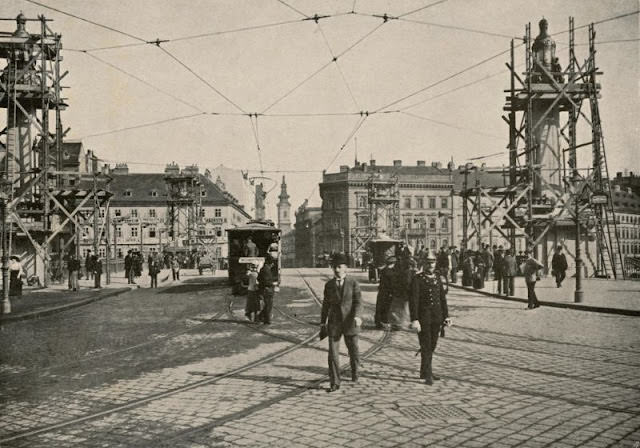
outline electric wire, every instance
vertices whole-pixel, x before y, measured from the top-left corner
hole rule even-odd
[[[258,114],[248,114],[250,121],[252,130],[256,144],[257,153],[259,161],[260,171],[262,174],[264,171],[260,143],[258,127]],[[255,115],[255,126],[253,119]]]
[[[361,109],[345,76],[331,47],[325,34],[323,29],[319,23],[315,24],[319,30],[324,41],[326,45],[338,71],[347,89],[356,108]]]
[[[102,132],[91,134],[85,135],[79,138],[80,140],[88,138],[108,135],[121,132],[143,128],[171,122],[176,121],[188,119],[205,115],[207,115],[203,113],[198,113],[196,114],[184,115],[156,121],[125,127]]]
[[[402,114],[426,121],[452,128],[465,131],[479,135],[489,137],[500,140],[504,140],[504,136],[499,136],[492,134],[479,131],[466,127],[453,124],[418,115],[412,113],[401,111]]]
[[[414,14],[418,12],[437,5],[445,2],[449,0],[440,0],[424,6],[408,12],[402,14],[398,16],[397,17],[397,18],[401,18],[410,15]]]
[[[205,112],[198,107],[169,92],[168,92],[129,72],[117,66],[110,62],[106,61],[91,53],[83,52],[85,54],[101,63],[106,65],[123,74],[136,80],[161,93],[168,96],[177,101],[191,108],[196,110],[201,113]]]
[[[438,23],[422,21],[418,20],[401,18],[399,16],[398,20],[410,23],[420,24],[430,26],[461,31],[495,37],[500,37],[509,39],[513,39],[522,40],[522,37],[508,35],[508,34],[499,33],[481,30],[460,26],[440,24]]]
[[[298,23],[304,23],[303,19],[293,19],[289,20],[258,25],[242,27],[233,29],[198,34],[169,39],[165,42],[176,42],[196,39],[215,36],[240,32],[256,30],[280,26],[289,24]]]
[[[419,94],[434,87],[458,76],[479,66],[484,64],[505,54],[511,51],[508,49],[488,57],[446,77],[439,80],[400,98],[389,103],[375,110],[376,113],[384,109],[386,109],[403,101]],[[517,47],[524,44],[520,44],[515,47]]]
[[[591,24],[596,25],[604,23],[621,19],[630,16],[635,15],[640,13],[640,10],[630,12],[611,17],[592,22],[575,27],[574,26],[574,31],[588,27]],[[568,33],[571,30],[567,29],[562,31],[555,33],[556,35]]]
[[[74,18],[91,24],[123,35],[142,42],[146,43],[146,39],[140,37],[114,28],[76,15],[50,6],[33,0],[23,0],[25,1],[59,13],[65,15],[69,16]]]
[[[259,113],[262,115],[293,93],[303,85],[312,79],[339,58],[354,48],[370,36],[384,24],[384,21],[368,32],[332,59],[325,63],[288,91],[277,99]]]
[[[184,68],[191,73],[203,83],[237,109],[243,113],[247,113],[246,111],[219,90],[190,67],[162,46],[158,46],[159,49],[165,53]]]
[[[305,14],[299,10],[282,0],[277,0],[278,2],[282,4],[288,8],[305,17],[305,18],[309,18],[310,17],[306,14]]]

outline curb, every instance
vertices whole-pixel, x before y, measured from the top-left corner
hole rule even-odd
[[[640,310],[634,310],[596,306],[585,305],[574,303],[551,302],[547,301],[539,301],[541,306],[570,309],[583,311],[603,313],[627,316],[640,316]],[[455,288],[477,293],[490,297],[508,301],[527,303],[527,299],[511,296],[505,296],[485,291],[450,283],[449,286]]]
[[[132,290],[129,288],[119,288],[109,292],[84,299],[79,300],[66,304],[54,307],[26,313],[18,314],[11,314],[0,317],[0,326],[6,323],[16,322],[19,321],[39,318],[51,315],[70,309],[78,307],[110,297],[113,297]]]

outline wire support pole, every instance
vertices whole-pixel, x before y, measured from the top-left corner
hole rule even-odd
[[[40,52],[41,62],[40,78],[42,100],[41,101],[42,126],[41,143],[40,166],[43,173],[42,177],[41,192],[43,211],[42,224],[45,235],[48,235],[50,231],[50,212],[48,192],[49,190],[49,180],[48,176],[49,166],[49,105],[47,91],[47,83],[48,77],[46,63],[46,46],[45,39],[47,31],[46,18],[42,15],[39,17],[41,21]],[[49,244],[45,238],[42,248],[43,268],[43,284],[45,288],[49,286],[50,275],[49,274],[50,265],[49,254]]]

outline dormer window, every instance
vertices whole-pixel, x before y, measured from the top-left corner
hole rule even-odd
[[[205,197],[206,196],[206,192],[205,190],[201,190],[201,197]]]
[[[152,197],[156,197],[158,196],[158,192],[156,190],[152,190],[150,193],[150,194]]]
[[[131,190],[127,190],[124,192],[124,196],[126,197],[130,197],[132,196],[132,192]]]

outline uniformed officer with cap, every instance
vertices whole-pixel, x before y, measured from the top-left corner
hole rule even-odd
[[[420,378],[424,380],[427,385],[432,385],[434,380],[440,379],[432,371],[432,357],[435,349],[442,324],[450,325],[451,321],[448,316],[445,283],[439,274],[434,270],[436,258],[430,251],[423,259],[423,271],[415,276],[411,286],[410,307],[411,328],[417,330],[420,345],[421,363]]]

